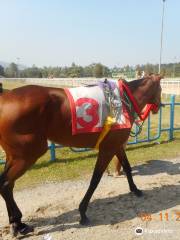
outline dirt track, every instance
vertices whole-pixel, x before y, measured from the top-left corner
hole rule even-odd
[[[104,176],[90,203],[88,211],[88,215],[93,225],[86,227],[79,226],[79,214],[77,208],[88,186],[89,181],[81,181],[45,184],[32,189],[26,189],[19,192],[15,192],[15,198],[23,213],[25,221],[35,226],[35,233],[24,239],[35,240],[43,239],[52,240],[71,240],[94,240],[98,239],[105,240],[155,239],[166,239],[176,240],[180,239],[180,159],[159,161],[155,160],[133,168],[135,183],[136,181],[138,187],[144,191],[144,196],[140,199],[129,193],[127,181],[125,177],[116,178]],[[12,239],[8,233],[7,223],[8,221],[4,202],[0,197],[0,240]],[[138,216],[144,212],[151,214],[151,221],[144,221]],[[136,227],[142,227],[144,231],[143,235],[139,236],[135,234]],[[52,238],[47,238],[48,233]]]

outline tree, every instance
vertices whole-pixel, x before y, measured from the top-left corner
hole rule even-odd
[[[4,71],[4,67],[0,65],[0,76],[4,76],[5,75]]]
[[[94,65],[90,64],[92,65],[85,66],[83,69],[83,76],[86,77],[92,77],[93,75],[93,73]]]
[[[100,78],[103,77],[103,65],[99,63],[97,63],[96,65],[95,63],[94,70],[94,75],[96,78]]]
[[[109,68],[105,66],[103,66],[103,75],[104,77],[108,77],[111,76],[111,72]]]
[[[77,65],[73,62],[70,68],[68,68],[68,76],[71,77],[83,77],[83,68],[82,67]]]
[[[8,66],[5,70],[5,75],[8,77],[12,77],[13,78],[18,77],[18,68],[17,64],[16,64],[12,62],[9,66],[9,68]]]
[[[104,77],[111,77],[131,78],[135,78],[135,70],[141,76],[143,70],[146,74],[151,73],[158,73],[158,64],[152,64],[148,63],[140,65],[136,65],[135,67],[127,65],[120,67],[114,66],[113,68],[109,68],[101,63],[93,63],[87,66],[82,67],[73,63],[69,66],[62,67],[56,66],[58,67],[47,67],[39,68],[34,65],[32,67],[21,70],[18,70],[18,66],[14,63],[12,63],[5,69],[0,65],[0,75],[8,77],[24,77],[22,78],[30,77],[34,78],[35,77],[39,78],[43,77],[47,78],[76,77],[95,77],[99,78]],[[166,77],[176,77],[180,76],[180,63],[175,63],[161,64],[164,71]]]
[[[34,65],[30,68],[27,68],[22,71],[21,71],[20,75],[23,77],[36,78],[42,78],[42,74],[41,69],[37,67]]]

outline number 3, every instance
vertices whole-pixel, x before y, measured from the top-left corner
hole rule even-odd
[[[99,118],[98,114],[99,106],[98,102],[94,99],[88,98],[79,98],[76,102],[76,107],[84,108],[83,107],[84,104],[90,104],[90,107],[85,110],[85,111],[86,116],[91,116],[92,118],[92,120],[88,122],[89,121],[86,121],[84,117],[77,117],[77,121],[80,126],[87,129],[90,129],[97,125],[98,121],[99,123]]]

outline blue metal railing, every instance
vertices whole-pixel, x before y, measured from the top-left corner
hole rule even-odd
[[[171,101],[167,103],[163,103],[164,107],[168,106],[170,107],[169,118],[169,127],[162,128],[162,106],[160,109],[158,115],[158,121],[157,132],[156,134],[152,136],[152,126],[151,128],[152,123],[151,119],[151,115],[150,114],[147,120],[147,127],[145,135],[146,137],[142,139],[140,139],[141,135],[133,137],[133,140],[131,140],[132,138],[129,140],[128,145],[136,144],[140,143],[144,143],[158,140],[163,132],[167,132],[168,134],[168,140],[172,140],[174,137],[174,131],[176,131],[180,130],[180,127],[174,127],[175,119],[175,108],[176,106],[180,106],[180,102],[176,102],[175,99],[175,95],[171,95],[170,100]],[[52,142],[49,146],[50,154],[50,161],[54,161],[56,158],[56,148],[63,148],[63,146],[61,145],[57,145],[53,143]],[[72,151],[77,152],[83,152],[88,151],[93,149],[77,148],[70,148]],[[136,125],[135,124],[135,128],[134,130],[136,134],[138,130],[138,129]],[[0,163],[4,163],[4,161],[0,159]]]
[[[142,139],[139,139],[139,136],[135,136],[133,142],[132,140],[128,141],[128,145],[150,142],[158,140],[163,132],[167,132],[168,134],[168,141],[173,140],[174,136],[174,131],[180,130],[180,126],[179,128],[175,128],[174,126],[175,110],[175,106],[180,106],[180,102],[175,102],[175,95],[171,95],[169,103],[163,103],[163,107],[169,106],[170,107],[169,120],[169,127],[163,128],[162,125],[162,107],[160,107],[158,115],[158,123],[157,132],[155,136],[151,136],[151,116],[150,114],[147,120],[147,123],[146,138]],[[52,144],[54,145],[50,145],[50,149],[51,161],[54,161],[56,158],[56,152],[55,154],[56,148],[63,147],[62,145],[58,145]],[[72,151],[77,152],[83,152],[88,151],[93,149],[77,148],[70,148]],[[135,133],[137,133],[138,129],[136,125],[135,126]]]

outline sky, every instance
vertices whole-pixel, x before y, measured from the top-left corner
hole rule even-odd
[[[131,65],[151,63],[159,63],[161,23],[163,0],[28,0],[0,0],[0,61],[9,62],[14,62],[28,66],[37,65],[38,67],[47,66],[69,66],[74,62],[79,65],[85,66],[94,63],[100,62],[105,65],[111,67],[116,66],[121,67],[125,65]],[[180,23],[180,0],[165,0],[165,6],[162,61],[164,63],[180,61],[180,33],[179,29]]]

